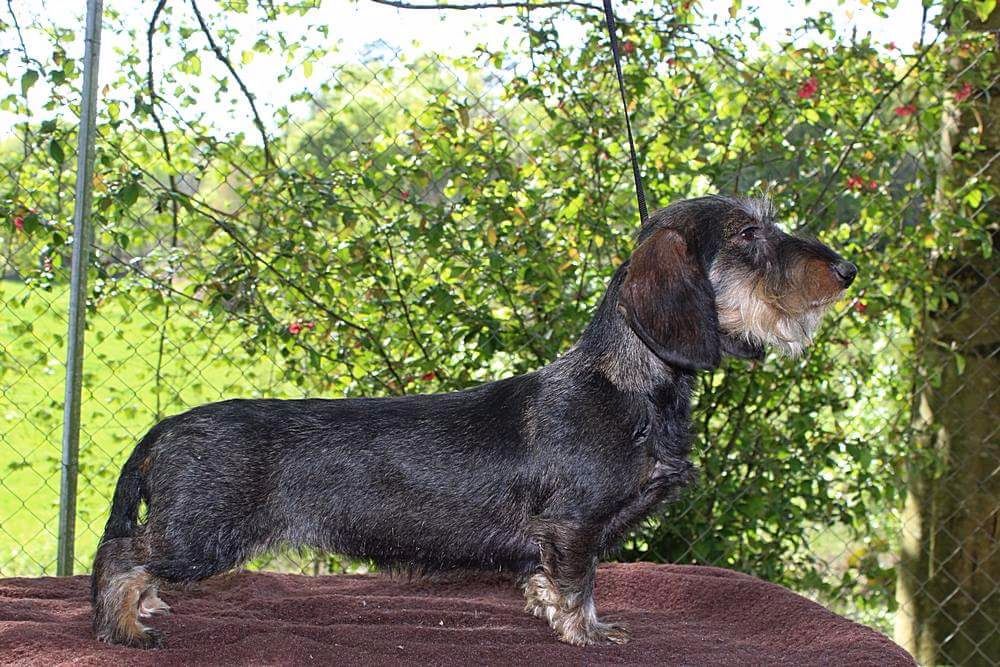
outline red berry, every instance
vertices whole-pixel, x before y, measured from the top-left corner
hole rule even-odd
[[[623,51],[627,54],[632,54],[635,50],[635,44],[630,41],[624,41],[622,47]]]
[[[810,77],[802,83],[799,88],[797,94],[800,99],[808,99],[813,97],[818,91],[818,79],[815,77]]]
[[[293,322],[289,324],[287,329],[290,334],[295,335],[299,334],[302,329],[302,325],[298,322]]]
[[[20,216],[15,216],[12,221],[15,228],[20,231],[24,231],[24,219]]]

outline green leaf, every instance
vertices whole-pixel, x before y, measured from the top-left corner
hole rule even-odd
[[[61,163],[65,161],[65,153],[59,141],[54,137],[50,142],[48,148],[48,153],[57,163]]]
[[[120,202],[126,207],[131,207],[137,200],[140,192],[140,188],[138,182],[132,182],[122,188],[118,196]]]
[[[21,76],[21,86],[22,96],[26,96],[29,90],[39,78],[39,73],[34,70],[28,70]]]
[[[978,208],[982,200],[982,191],[978,189],[973,189],[965,195],[964,200],[970,207],[974,208]]]
[[[180,67],[185,72],[195,75],[200,75],[201,71],[201,60],[197,53],[193,51],[189,51],[185,56]]]
[[[979,20],[985,23],[996,7],[996,0],[978,0],[974,2],[974,7]]]

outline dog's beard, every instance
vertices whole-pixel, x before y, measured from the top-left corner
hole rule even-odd
[[[774,348],[786,356],[797,357],[810,345],[823,317],[833,300],[809,304],[799,312],[787,312],[773,305],[774,300],[765,297],[763,286],[751,284],[741,279],[729,279],[721,272],[713,271],[711,277],[716,293],[716,304],[721,330],[733,336],[742,337],[752,344],[763,344]]]

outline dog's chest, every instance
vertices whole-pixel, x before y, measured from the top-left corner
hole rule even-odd
[[[640,436],[636,443],[642,450],[641,476],[642,480],[652,480],[677,473],[681,469],[691,468],[688,458],[691,447],[690,424],[690,392],[686,385],[679,386],[675,385],[666,390],[653,394],[646,402],[644,413],[641,418],[639,428]]]

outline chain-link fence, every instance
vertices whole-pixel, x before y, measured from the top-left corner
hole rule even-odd
[[[160,418],[218,398],[387,395],[451,390],[540,367],[568,348],[584,326],[615,266],[628,255],[637,222],[615,79],[600,7],[583,2],[517,3],[471,11],[408,8],[396,2],[158,2],[106,6],[97,123],[76,513],[75,570],[88,571],[120,465],[138,438]],[[695,416],[700,484],[629,537],[619,558],[720,565],[774,580],[895,637],[925,662],[988,663],[1000,655],[997,528],[1000,497],[997,409],[996,118],[996,15],[970,2],[894,9],[878,1],[828,12],[791,10],[778,31],[775,11],[726,2],[625,3],[619,8],[626,83],[652,207],[707,192],[770,193],[786,226],[818,235],[860,266],[859,280],[803,358],[730,363],[700,381]],[[8,4],[3,29],[2,259],[0,355],[0,575],[53,575],[56,566],[77,132],[83,25],[57,9]],[[285,554],[257,565],[319,573],[366,566],[322,554]]]

